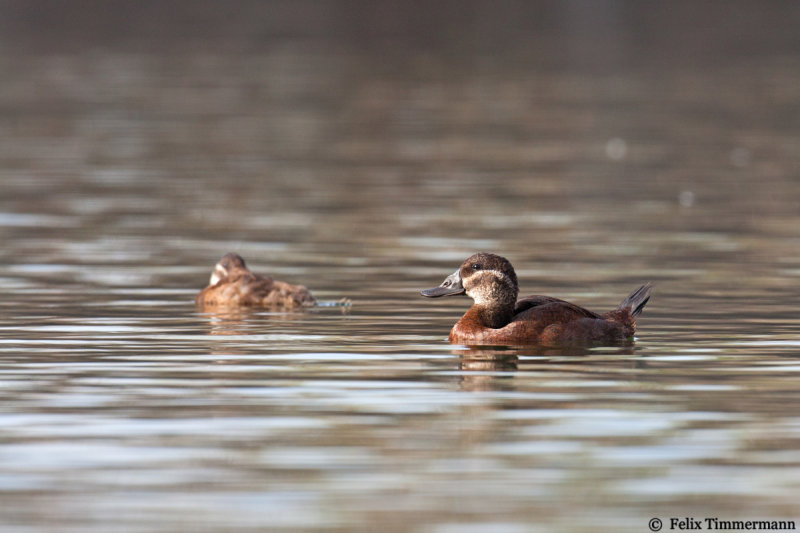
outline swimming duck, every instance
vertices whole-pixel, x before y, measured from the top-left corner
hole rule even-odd
[[[205,308],[222,307],[236,307],[245,306],[275,308],[292,308],[316,305],[316,300],[304,286],[294,285],[252,273],[247,267],[243,258],[236,253],[228,253],[216,264],[210,278],[209,285],[196,296],[195,301],[198,305]]]
[[[454,326],[449,335],[450,342],[471,345],[508,345],[616,342],[631,339],[635,332],[635,317],[641,313],[650,296],[652,285],[648,283],[631,293],[616,309],[603,314],[598,314],[563,300],[547,296],[528,296],[517,301],[519,288],[515,272],[508,259],[491,253],[477,253],[470,257],[438,287],[421,291],[422,295],[429,298],[465,294],[474,300],[473,305]]]

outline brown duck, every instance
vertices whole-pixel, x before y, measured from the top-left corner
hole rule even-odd
[[[315,305],[316,301],[306,287],[299,285],[294,285],[252,273],[247,267],[243,258],[236,253],[228,253],[222,257],[215,267],[210,278],[209,285],[198,294],[195,299],[196,304],[205,309],[239,307],[256,307],[289,309]]]
[[[635,317],[639,315],[650,298],[652,284],[645,284],[629,295],[616,309],[603,314],[598,314],[563,300],[547,296],[528,296],[517,301],[519,288],[515,272],[508,259],[489,253],[477,253],[470,257],[438,287],[422,291],[422,295],[430,298],[465,294],[475,301],[449,333],[449,342],[470,345],[509,345],[583,343],[614,343],[632,339],[636,329]]]

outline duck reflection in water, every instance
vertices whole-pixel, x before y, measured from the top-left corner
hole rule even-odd
[[[504,346],[465,346],[451,352],[459,357],[460,385],[463,391],[511,391],[516,389],[514,378],[519,368],[520,364],[524,364],[523,371],[543,365],[550,367],[554,359],[561,359],[562,365],[577,358],[600,353],[606,356],[630,356],[634,354],[634,344],[632,342],[624,345],[600,349],[585,345],[535,346],[522,347]],[[627,358],[620,360],[621,364],[627,366],[632,364]],[[632,363],[638,367],[640,362]]]
[[[438,287],[421,291],[422,295],[430,298],[466,294],[475,302],[452,329],[449,335],[450,342],[468,345],[550,345],[573,344],[617,344],[631,341],[636,329],[635,317],[639,315],[649,300],[652,286],[646,283],[625,298],[616,309],[603,314],[598,314],[563,300],[547,296],[530,296],[517,300],[519,289],[515,271],[507,259],[491,253],[477,253],[470,257]]]
[[[207,317],[210,328],[207,333],[211,335],[220,335],[224,336],[239,335],[264,334],[265,330],[265,324],[269,323],[276,328],[282,325],[291,327],[291,323],[304,319],[303,313],[278,312],[256,308],[247,307],[245,308],[206,308],[202,310]]]
[[[460,390],[477,392],[484,391],[512,391],[515,387],[513,377],[518,368],[519,360],[518,352],[513,349],[500,346],[496,347],[466,347],[452,352],[459,356]]]

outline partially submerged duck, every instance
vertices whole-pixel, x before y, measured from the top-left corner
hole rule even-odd
[[[625,298],[616,309],[603,314],[598,314],[563,300],[547,296],[530,296],[517,300],[519,289],[515,271],[507,259],[491,253],[477,253],[470,257],[438,287],[421,291],[422,295],[430,298],[465,294],[474,300],[473,305],[454,326],[449,335],[450,342],[471,345],[511,345],[618,342],[632,339],[636,329],[635,317],[639,315],[650,298],[652,284],[645,284]]]
[[[247,267],[243,258],[236,253],[228,253],[216,264],[210,278],[209,285],[198,294],[195,299],[196,304],[204,308],[257,307],[290,309],[315,305],[317,302],[308,289],[301,285],[294,285],[252,273]]]

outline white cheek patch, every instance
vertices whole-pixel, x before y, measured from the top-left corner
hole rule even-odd
[[[227,276],[227,272],[225,268],[218,264],[215,268],[210,278],[209,284],[213,286],[217,283],[223,278]]]

